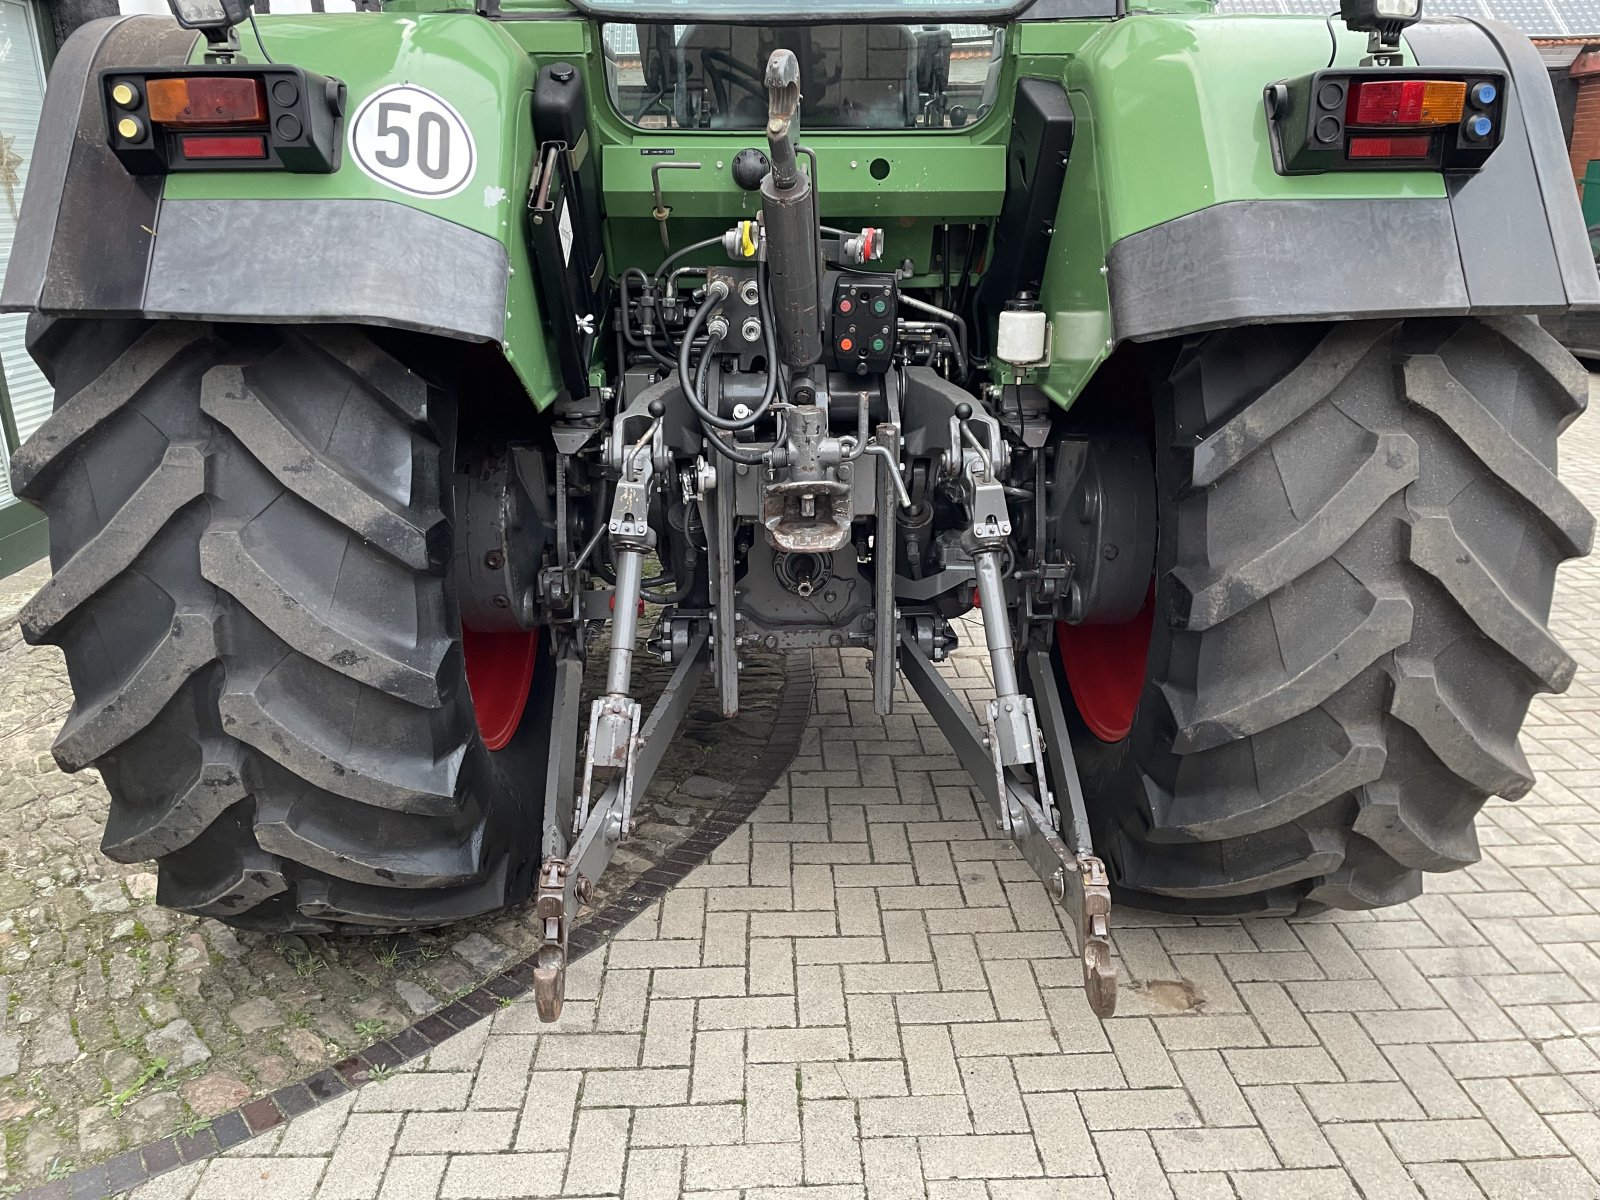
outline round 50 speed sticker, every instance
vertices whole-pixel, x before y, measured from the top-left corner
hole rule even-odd
[[[413,196],[440,200],[457,194],[467,186],[475,171],[475,147],[471,132],[459,113],[439,95],[413,84],[397,84],[378,91],[362,102],[349,126],[349,150],[360,168],[373,179]]]

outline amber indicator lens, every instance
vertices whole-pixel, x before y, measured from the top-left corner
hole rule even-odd
[[[153,79],[146,85],[150,118],[155,124],[181,126],[234,125],[264,123],[267,117],[266,95],[262,81],[256,78],[237,76],[204,76]]]
[[[1368,127],[1394,126],[1411,127],[1457,124],[1461,119],[1468,89],[1464,82],[1433,80],[1369,80],[1353,83],[1347,103],[1346,122],[1349,126]]]

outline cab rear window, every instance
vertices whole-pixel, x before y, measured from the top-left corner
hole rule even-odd
[[[790,48],[801,63],[806,128],[889,130],[960,128],[983,117],[993,102],[999,78],[1002,30],[983,25],[871,23],[867,24],[765,25],[608,23],[603,30],[608,88],[618,113],[640,128],[760,130],[766,120],[767,100],[762,80],[766,62],[773,49]]]

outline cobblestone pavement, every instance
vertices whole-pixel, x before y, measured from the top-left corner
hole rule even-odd
[[[62,775],[48,751],[72,698],[58,650],[23,645],[14,615],[48,575],[43,564],[0,582],[0,989],[0,1197],[174,1132],[199,1130],[219,1114],[392,1034],[534,949],[539,937],[527,908],[429,934],[375,938],[271,937],[246,933],[156,907],[151,867],[110,862],[98,850],[109,796],[95,771]],[[771,656],[751,663],[741,678],[759,697],[738,722],[725,723],[705,704],[694,712],[641,808],[638,832],[607,874],[593,904],[599,908],[691,835],[759,755],[772,734],[774,706],[785,680],[781,662]],[[646,692],[663,684],[669,669],[644,656],[638,668]]]
[[[1524,743],[1541,783],[1522,803],[1492,802],[1481,823],[1482,863],[1431,881],[1424,897],[1398,909],[1297,920],[1202,920],[1120,912],[1117,940],[1125,976],[1118,1017],[1102,1024],[1090,1016],[1057,911],[1010,844],[993,839],[946,744],[914,701],[886,720],[873,716],[862,654],[819,654],[816,708],[801,755],[749,823],[704,866],[576,971],[562,1022],[542,1028],[530,1003],[518,1002],[394,1077],[139,1191],[135,1200],[565,1196],[903,1198],[1035,1197],[1222,1198],[1576,1198],[1600,1195],[1600,927],[1600,718],[1596,697],[1600,565],[1572,564],[1561,577],[1556,628],[1583,667],[1568,696],[1536,702]],[[1600,421],[1590,418],[1565,441],[1566,478],[1591,506],[1600,506]],[[966,648],[952,667],[976,697],[985,684],[982,658]]]

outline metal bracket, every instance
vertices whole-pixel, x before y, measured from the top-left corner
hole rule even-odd
[[[617,781],[621,784],[620,803],[624,834],[631,832],[636,756],[642,707],[628,696],[608,696],[597,697],[592,705],[582,785],[574,813],[573,832],[579,834],[589,820],[594,775],[597,766],[615,772]]]
[[[1052,896],[1072,916],[1078,934],[1086,997],[1097,1017],[1113,1016],[1117,995],[1117,970],[1111,958],[1109,883],[1103,862],[1092,851],[1075,764],[1068,746],[1063,753],[1054,753],[1058,784],[1070,775],[1071,785],[1062,789],[1069,801],[1066,816],[1071,849],[1028,786],[1020,783],[999,766],[993,738],[988,747],[964,700],[955,695],[909,629],[901,633],[900,662],[907,679],[998,816],[1001,826],[1049,889]],[[1045,764],[1035,764],[1035,771],[1042,776]]]

